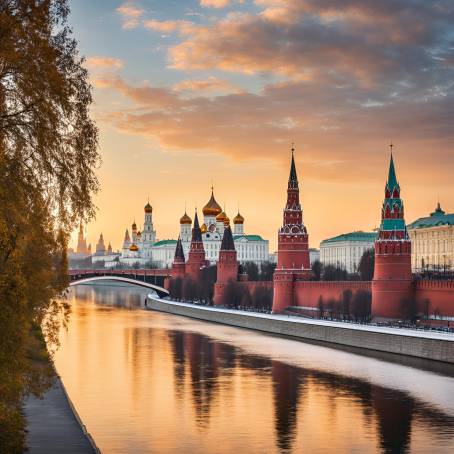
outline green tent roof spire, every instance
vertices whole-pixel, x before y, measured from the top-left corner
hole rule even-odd
[[[291,160],[291,166],[289,178],[289,187],[293,187],[297,188],[298,186],[298,182],[294,157],[294,146],[292,143],[292,147],[291,152],[292,153]]]
[[[397,180],[394,163],[393,156],[391,152],[390,163],[389,168],[387,185],[391,192],[394,188],[399,187]]]

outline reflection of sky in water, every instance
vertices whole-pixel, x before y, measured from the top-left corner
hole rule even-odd
[[[103,452],[215,453],[336,452],[449,452],[454,442],[454,379],[423,363],[424,370],[346,352],[229,327],[159,313],[124,309],[139,308],[147,291],[119,285],[98,286],[77,286],[72,290],[73,308],[68,332],[61,333],[62,347],[57,354],[57,367],[82,418]]]

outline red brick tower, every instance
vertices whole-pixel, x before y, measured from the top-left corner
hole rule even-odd
[[[411,295],[412,284],[411,261],[411,244],[406,227],[404,217],[404,206],[400,194],[400,187],[397,181],[392,154],[391,152],[388,180],[385,187],[385,199],[383,203],[381,224],[379,234],[375,244],[375,261],[374,276],[372,284],[372,318],[377,319],[394,319],[401,318],[405,310],[403,306]]]
[[[307,230],[303,222],[303,216],[301,206],[299,200],[299,189],[295,163],[294,158],[294,150],[292,147],[292,153],[290,173],[288,182],[287,197],[287,201],[283,216],[283,225],[278,233],[278,258],[276,270],[274,274],[274,288],[273,313],[278,313],[282,312],[289,306],[293,305],[293,284],[295,280],[307,280],[311,278],[312,274],[310,266],[308,239]]]
[[[230,280],[237,281],[238,279],[238,270],[239,264],[237,260],[237,253],[235,249],[234,242],[230,226],[229,224],[224,231],[221,247],[219,254],[219,259],[217,265],[217,280],[214,291],[214,305],[223,305],[223,297],[225,286]]]
[[[181,239],[179,236],[176,246],[174,260],[172,264],[172,278],[176,278],[180,277],[181,278],[184,276],[185,272],[185,261],[183,249],[181,241]]]
[[[206,265],[205,253],[203,244],[201,231],[198,219],[197,211],[195,215],[191,241],[190,248],[186,265],[186,272],[192,279],[197,280],[199,276],[200,269]]]

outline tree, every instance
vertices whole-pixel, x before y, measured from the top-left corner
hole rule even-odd
[[[181,277],[178,277],[170,279],[169,291],[171,298],[177,301],[181,301],[183,294],[183,280]]]
[[[322,318],[324,314],[324,300],[322,295],[320,295],[319,298],[318,302],[319,318]]]
[[[47,348],[52,349],[58,344],[58,327],[68,312],[68,304],[62,297],[68,285],[66,252],[68,239],[76,220],[89,220],[95,213],[92,197],[99,187],[95,172],[99,162],[97,129],[88,112],[92,101],[88,75],[67,21],[69,12],[67,0],[0,0],[0,304],[0,445],[6,453],[23,452],[25,435],[23,415],[20,411],[21,399],[29,392],[41,393],[49,383],[52,372],[42,330],[46,336]]]
[[[365,281],[369,281],[373,279],[374,271],[375,257],[375,253],[373,248],[365,250],[361,258],[358,266],[358,270],[361,280]]]
[[[252,298],[252,304],[255,308],[263,310],[271,311],[272,307],[273,299],[273,292],[271,288],[266,287],[262,285],[257,285],[254,290]]]
[[[224,290],[223,299],[223,305],[228,307],[232,307],[236,309],[241,303],[243,295],[243,291],[238,283],[230,279],[225,286]]]
[[[200,296],[199,294],[200,299],[206,303],[211,305],[213,302],[214,290],[214,286],[216,282],[217,278],[217,265],[205,267],[201,270],[200,276],[199,283]]]
[[[332,265],[325,265],[323,268],[323,280],[326,281],[344,281],[348,279],[348,274],[346,270],[340,267]]]
[[[323,269],[321,262],[318,260],[317,260],[313,262],[311,267],[312,269],[313,276],[313,280],[318,281],[320,281],[322,273],[322,269]]]
[[[351,312],[353,317],[354,317],[355,321],[359,321],[366,322],[370,321],[371,315],[371,310],[372,296],[370,291],[360,289],[354,294],[352,304],[352,308]]]
[[[259,269],[256,263],[254,262],[250,262],[250,261],[244,263],[243,267],[248,276],[249,281],[258,281],[259,279]]]
[[[342,298],[341,313],[342,311],[343,318],[350,318],[350,309],[353,296],[353,292],[349,289],[347,289],[343,291]]]
[[[402,298],[400,302],[400,309],[402,316],[403,319],[407,321],[414,322],[417,316],[417,304],[415,299],[413,298],[410,297],[406,298]]]
[[[272,281],[273,279],[274,272],[276,267],[276,263],[271,262],[267,261],[269,262],[265,262],[261,263],[260,268],[260,273],[259,280],[264,281]]]

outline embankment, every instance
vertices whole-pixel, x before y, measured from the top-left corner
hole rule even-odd
[[[261,331],[296,338],[325,342],[341,345],[439,361],[454,364],[454,335],[450,334],[427,332],[405,329],[350,324],[323,320],[315,320],[275,315],[262,314],[233,310],[199,306],[160,299],[150,294],[148,301],[148,309],[195,318],[201,320]]]

